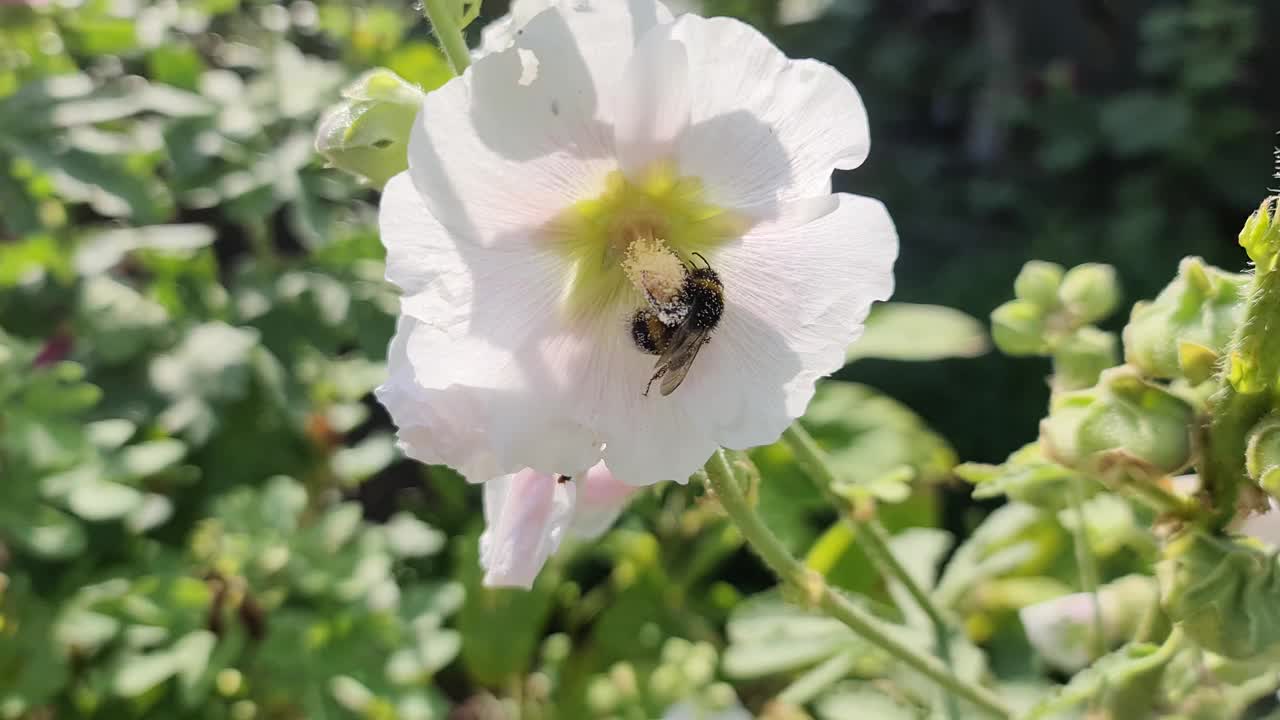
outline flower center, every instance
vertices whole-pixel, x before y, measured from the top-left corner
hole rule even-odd
[[[622,307],[635,308],[647,302],[662,314],[664,306],[671,306],[663,321],[673,325],[682,319],[676,298],[685,278],[685,264],[691,262],[695,252],[710,256],[719,245],[742,234],[749,225],[745,217],[706,202],[701,182],[695,178],[678,176],[668,164],[653,166],[635,182],[616,171],[608,176],[603,194],[580,202],[567,209],[556,222],[556,247],[570,258],[572,268],[567,282],[564,309],[571,315],[589,315]]]

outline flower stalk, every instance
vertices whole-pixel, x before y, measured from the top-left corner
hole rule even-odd
[[[830,489],[839,481],[826,459],[825,453],[809,433],[797,421],[784,432],[783,438],[799,462],[817,483],[820,489],[830,502],[842,509],[841,515],[874,564],[899,583],[929,619],[934,631],[937,657],[945,664],[950,664],[949,626],[942,611],[910,574],[890,549],[888,533],[873,515],[864,518],[843,498]],[[947,696],[947,715],[954,719],[960,717],[953,696]]]
[[[1101,603],[1098,596],[1099,574],[1095,558],[1089,546],[1084,507],[1084,494],[1077,477],[1071,484],[1071,493],[1070,502],[1075,518],[1072,534],[1075,556],[1082,590],[1090,595],[1092,611],[1092,628],[1089,648],[1094,659],[1101,657],[1105,652],[1105,629],[1103,623]]]
[[[858,606],[826,583],[825,579],[792,556],[776,535],[766,526],[745,497],[722,451],[717,451],[705,465],[709,486],[716,495],[728,516],[736,525],[746,541],[781,580],[799,590],[812,604],[843,623],[860,636],[900,661],[934,681],[946,692],[970,701],[994,717],[1008,718],[1013,716],[996,694],[986,688],[959,678],[941,661],[900,642],[882,627],[881,621]]]
[[[1214,502],[1213,529],[1221,529],[1235,515],[1240,486],[1246,482],[1246,445],[1250,430],[1269,410],[1280,370],[1280,336],[1269,327],[1280,308],[1280,274],[1276,267],[1280,252],[1280,221],[1274,208],[1275,199],[1269,197],[1249,219],[1240,235],[1240,242],[1256,265],[1243,316],[1229,347],[1228,361],[1219,373],[1219,388],[1210,401],[1211,421],[1205,431],[1203,464],[1200,470],[1201,481]]]
[[[451,0],[423,0],[423,9],[434,30],[439,43],[455,74],[461,75],[470,64],[470,54],[462,31],[463,26],[453,11]],[[474,5],[478,13],[479,0]]]

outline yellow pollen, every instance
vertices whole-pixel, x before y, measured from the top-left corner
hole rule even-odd
[[[627,247],[622,266],[627,277],[635,288],[645,295],[651,304],[666,305],[675,300],[682,288],[685,276],[685,266],[663,240],[650,235],[637,235]]]
[[[648,304],[665,324],[672,325],[682,320],[688,308],[679,298],[687,272],[685,265],[697,252],[714,257],[716,247],[739,236],[751,225],[748,218],[708,202],[700,180],[679,175],[670,163],[659,163],[630,179],[618,171],[607,176],[599,195],[579,201],[559,215],[547,229],[551,245],[570,262],[563,298],[563,311],[570,316],[597,317],[603,312],[614,318],[620,308],[630,312]]]

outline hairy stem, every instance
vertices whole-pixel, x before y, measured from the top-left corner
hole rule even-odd
[[[454,14],[451,0],[423,0],[423,7],[442,49],[455,73],[460,74],[470,65],[470,54],[458,19]]]
[[[937,656],[943,663],[950,664],[949,626],[942,611],[910,574],[890,549],[888,533],[874,516],[863,518],[850,507],[848,502],[831,490],[838,479],[821,448],[808,432],[797,421],[784,432],[783,438],[799,462],[813,478],[828,500],[842,509],[842,518],[854,532],[855,537],[873,562],[902,586],[929,619],[934,629]],[[952,696],[947,696],[947,717],[957,720],[961,716]]]
[[[852,602],[845,596],[829,586],[821,575],[810,570],[792,556],[776,535],[766,526],[742,493],[733,472],[721,451],[717,451],[705,466],[710,487],[717,496],[726,513],[752,548],[781,580],[799,590],[811,603],[842,623],[866,640],[933,681],[946,692],[970,701],[994,717],[1008,718],[1012,715],[996,694],[981,685],[968,682],[953,674],[947,666],[934,657],[902,643],[885,628],[880,620]]]
[[[1202,486],[1212,499],[1214,507],[1211,529],[1221,529],[1235,516],[1240,487],[1248,481],[1245,465],[1245,452],[1249,431],[1269,410],[1280,367],[1280,334],[1274,331],[1274,319],[1280,311],[1280,271],[1259,265],[1254,275],[1243,318],[1229,347],[1228,361],[1219,372],[1218,390],[1210,399],[1210,421],[1204,432],[1204,459],[1198,469]]]
[[[1075,516],[1075,520],[1072,530],[1073,545],[1081,584],[1083,591],[1089,593],[1092,607],[1092,628],[1090,640],[1090,649],[1093,658],[1101,657],[1105,652],[1105,636],[1101,606],[1098,593],[1099,583],[1099,575],[1095,559],[1089,546],[1084,509],[1084,495],[1078,477],[1070,485],[1070,503]]]

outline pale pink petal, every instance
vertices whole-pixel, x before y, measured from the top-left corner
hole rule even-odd
[[[560,483],[554,476],[526,469],[517,473],[493,479],[485,484],[484,502],[486,529],[480,540],[481,564],[485,571],[483,584],[488,587],[514,587],[531,588],[538,574],[550,556],[559,547],[573,512],[575,491],[571,483]]]
[[[616,150],[622,169],[634,178],[657,163],[671,159],[677,140],[689,126],[689,72],[688,55],[682,43],[669,37],[665,31],[660,29],[649,33],[636,49],[619,83],[614,108]]]
[[[572,379],[550,367],[539,354],[512,349],[545,335],[557,324],[562,258],[528,245],[492,248],[456,243],[436,222],[404,172],[389,181],[383,192],[380,215],[381,237],[387,248],[387,276],[405,292],[401,304],[402,318],[387,360],[391,377],[378,394],[400,428],[401,444],[411,456],[451,465],[475,482],[530,466],[570,475],[585,470],[599,461],[599,441],[567,416],[558,399]],[[526,401],[534,392],[547,394],[541,401]]]
[[[559,4],[534,15],[515,34],[512,47],[480,57],[464,74],[429,94],[409,139],[409,168],[434,217],[458,240],[487,245],[536,242],[535,236],[559,213],[579,201],[599,195],[606,175],[617,168],[609,108],[603,99],[618,84],[633,47],[656,22],[670,22],[670,12],[652,0],[580,0]]]
[[[1093,621],[1094,601],[1090,593],[1077,593],[1056,598],[1022,608],[1019,615],[1029,642],[1039,655],[1056,668],[1066,672],[1074,672],[1086,666],[1092,660],[1091,637]]]
[[[671,34],[686,44],[690,68],[691,128],[681,138],[677,152],[681,173],[702,179],[713,203],[723,206],[748,209],[830,193],[832,170],[857,168],[866,157],[871,143],[864,105],[854,86],[832,67],[816,61],[787,59],[766,37],[748,25],[732,19],[684,15],[677,20]]]
[[[609,529],[637,491],[635,487],[617,480],[602,462],[593,467],[582,476],[574,478],[573,484],[577,486],[577,503],[570,531],[575,536],[587,539],[597,538]]]
[[[379,401],[386,407],[398,429],[399,446],[406,455],[423,463],[449,465],[471,481],[477,482],[502,474],[504,470],[490,447],[485,418],[488,414],[479,403],[480,398],[462,388],[429,389],[419,386],[407,350],[410,337],[423,323],[407,315],[401,315],[388,354],[388,379],[375,391]]]

